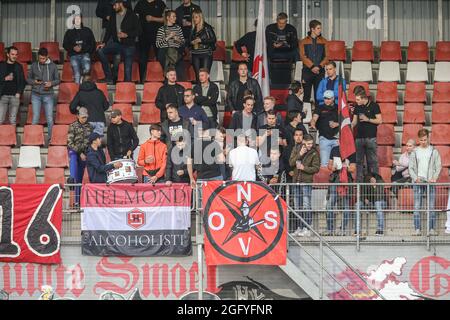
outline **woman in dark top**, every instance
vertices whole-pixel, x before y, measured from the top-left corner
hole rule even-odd
[[[216,48],[216,36],[214,31],[211,25],[207,24],[204,20],[203,13],[199,10],[195,10],[192,16],[193,24],[193,28],[191,33],[190,42],[190,46],[192,57],[192,63],[195,73],[196,78],[196,82],[199,83],[199,70],[202,68],[206,68],[210,72],[213,60],[213,52]]]

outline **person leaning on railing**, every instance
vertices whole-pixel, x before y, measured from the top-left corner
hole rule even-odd
[[[384,236],[384,215],[383,211],[386,207],[386,197],[385,192],[384,185],[379,185],[385,182],[379,174],[368,172],[364,177],[363,181],[365,184],[361,186],[361,194],[360,194],[362,206],[360,207],[364,210],[376,210],[377,218],[377,229],[375,235],[380,236]]]
[[[312,184],[314,174],[320,171],[320,157],[318,152],[314,147],[314,138],[308,134],[304,136],[302,144],[295,145],[292,151],[289,161],[290,166],[294,167],[293,183],[303,183]],[[305,220],[307,224],[311,226],[312,222],[311,206],[312,190],[312,185],[301,185],[295,187],[294,195],[297,200],[297,208],[303,203],[302,209],[305,211]],[[311,232],[301,222],[293,235],[300,236],[310,236]],[[295,223],[299,223],[297,220]]]

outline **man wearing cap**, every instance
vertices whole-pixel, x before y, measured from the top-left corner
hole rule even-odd
[[[139,151],[138,162],[137,160],[138,165],[144,167],[143,177],[144,179],[144,183],[150,183],[154,184],[163,180],[165,175],[167,160],[167,145],[160,140],[161,134],[161,126],[157,124],[152,124],[149,129],[151,137],[145,142],[141,146]]]
[[[108,22],[103,42],[99,46],[98,55],[102,65],[106,78],[106,82],[109,84],[113,84],[113,82],[117,77],[116,69],[113,76],[107,55],[114,55],[121,54],[124,60],[124,82],[132,82],[132,65],[134,56],[136,49],[135,45],[136,38],[141,34],[141,26],[138,18],[133,11],[125,7],[126,0],[113,0],[113,13]]]
[[[139,140],[135,131],[132,124],[122,119],[122,114],[120,110],[114,109],[111,113],[111,123],[108,128],[107,133],[107,145],[108,151],[112,161],[125,158],[132,158],[132,154],[139,144]]]
[[[89,137],[93,130],[91,125],[87,122],[88,118],[88,112],[86,108],[80,108],[78,111],[77,120],[70,125],[68,131],[68,144],[70,177],[73,183],[81,184],[86,164],[86,151],[89,145]],[[75,203],[79,203],[80,187],[76,187]]]
[[[325,168],[328,164],[328,161],[332,148],[338,145],[339,124],[338,119],[338,111],[335,102],[334,92],[331,90],[326,90],[323,96],[325,104],[319,105],[315,108],[310,127],[319,131],[319,146],[320,150],[321,166]]]
[[[89,178],[90,183],[107,183],[107,171],[118,168],[122,167],[122,162],[116,162],[112,164],[106,164],[106,157],[101,146],[101,139],[103,136],[95,132],[93,132],[89,137],[89,145],[87,152],[87,167]]]

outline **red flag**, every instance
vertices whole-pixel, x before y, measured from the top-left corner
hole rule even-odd
[[[340,78],[339,82],[338,105],[338,110],[340,126],[339,142],[340,148],[341,159],[348,159],[349,156],[356,152],[355,143],[351,126],[349,107],[347,101],[341,78]]]

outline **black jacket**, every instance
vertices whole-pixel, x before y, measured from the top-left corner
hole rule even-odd
[[[250,57],[249,56],[250,61],[253,61],[254,57],[255,49],[256,35],[256,31],[252,31],[247,33],[242,37],[238,40],[236,42],[235,46],[237,51],[241,54],[243,53],[241,47],[245,46]]]
[[[96,44],[95,38],[93,33],[91,29],[87,27],[82,26],[82,29],[71,29],[67,30],[64,36],[63,45],[64,49],[67,51],[69,56],[80,54],[92,54],[95,52]],[[82,48],[81,52],[77,53],[72,49],[78,44],[80,44]]]
[[[171,136],[169,130],[169,128],[168,119],[167,119],[161,123],[161,133],[162,131],[161,139],[167,146],[167,150],[170,150],[171,146],[173,145],[174,141],[171,141]],[[182,119],[182,124],[183,130],[191,132],[191,124],[189,120],[187,119]],[[191,134],[191,139],[193,139],[193,137]]]
[[[216,48],[216,41],[217,43],[216,35],[213,29],[213,27],[205,22],[203,28],[198,32],[193,28],[189,39],[189,43],[192,54],[204,54],[206,53],[211,54]],[[201,41],[199,45],[198,49],[194,49],[191,42],[198,37]]]
[[[187,161],[186,163],[187,158],[185,157],[181,163],[177,163],[180,161],[172,161],[172,153],[173,151],[176,155],[177,151],[179,156],[181,159],[182,154],[181,150],[177,149],[177,147],[171,147],[168,153],[168,157],[169,161],[167,161],[166,168],[165,177],[166,181],[171,181],[175,183],[189,183],[190,181],[187,168]],[[180,176],[176,173],[180,170],[184,170],[184,175]],[[186,150],[182,150],[186,155],[187,151]]]
[[[161,122],[167,119],[167,115],[166,106],[168,103],[172,103],[176,104],[180,108],[184,103],[184,92],[185,88],[178,84],[172,85],[168,85],[166,82],[159,90],[156,97],[155,102],[156,106],[161,110]]]
[[[209,84],[209,88],[207,94],[207,96],[203,96],[202,93],[202,88],[201,84],[194,87],[195,103],[196,104],[200,106],[206,106],[210,107],[213,114],[214,119],[218,120],[217,119],[218,112],[217,107],[217,103],[219,95],[219,89],[218,87],[215,83],[211,82]]]
[[[278,27],[276,23],[274,23],[267,26],[265,31],[268,55],[270,56],[274,50],[281,51],[290,51],[298,48],[298,41],[297,32],[296,28],[290,24],[287,24],[285,28],[287,46],[276,49],[272,46],[277,40],[277,33]]]
[[[233,114],[232,119],[230,124],[229,129],[237,130],[238,129],[243,129],[243,111],[241,110],[242,111],[238,111]],[[255,113],[253,111],[253,117],[251,125],[251,129],[257,130],[257,117]]]
[[[116,125],[111,123],[107,130],[107,146],[109,154],[112,160],[122,158],[126,155],[129,150],[134,151],[139,144],[139,140],[137,136],[136,132],[133,127],[130,123],[122,119],[122,123],[120,125]]]
[[[176,23],[178,25],[182,28],[183,32],[183,36],[184,36],[186,40],[188,40],[191,32],[192,27],[183,27],[183,23],[182,22],[184,15],[184,6],[183,4],[178,7],[175,10],[177,18]],[[200,6],[197,5],[191,2],[191,4],[189,8],[190,10],[191,20],[190,18],[189,22],[192,22],[192,12],[195,10],[201,10]]]
[[[302,113],[302,118],[305,118],[306,116],[303,111],[303,103],[298,96],[294,94],[290,94],[287,98],[287,110],[288,112],[293,111],[298,111]]]
[[[142,31],[141,26],[139,19],[135,13],[131,9],[127,9],[125,16],[121,24],[121,30],[128,35],[128,37],[119,41],[117,34],[118,33],[116,25],[116,13],[113,14],[108,22],[103,42],[106,43],[111,39],[115,42],[119,42],[125,46],[135,46],[136,38],[140,35]]]
[[[372,204],[376,201],[386,201],[385,188],[383,185],[378,185],[378,183],[384,183],[384,182],[381,176],[375,173],[371,173],[371,174],[376,180],[377,185],[365,185],[361,186],[361,199],[363,203],[365,199],[369,200]],[[368,176],[366,176],[364,180],[364,183],[370,183],[365,179],[369,180]]]
[[[94,150],[89,146],[87,150],[87,169],[90,183],[107,183],[107,171],[113,169],[113,164],[106,164],[106,157],[104,153],[103,149],[99,148],[98,150]]]
[[[26,84],[24,73],[23,69],[21,64],[17,62],[14,63],[16,77],[13,79],[16,81],[17,87],[17,93],[23,94]],[[7,63],[6,61],[4,62],[0,62],[0,97],[2,94],[3,88],[5,84],[4,80],[7,75]]]
[[[96,15],[97,17],[102,19],[102,28],[106,28],[108,24],[108,20],[105,18],[108,16],[112,17],[113,11],[112,5],[110,0],[98,0],[97,6],[96,9]]]
[[[227,106],[229,111],[236,110],[243,110],[243,104],[239,105],[238,100],[239,84],[240,80],[236,78],[229,86],[229,90],[227,100]],[[249,77],[246,82],[247,88],[254,94],[255,100],[254,112],[258,113],[263,110],[263,101],[262,92],[258,81],[254,79]]]
[[[70,105],[70,109],[71,113],[76,114],[78,107],[85,107],[88,111],[89,116],[88,119],[89,122],[106,122],[105,111],[109,109],[109,104],[103,92],[99,89],[97,87],[95,83],[91,81],[86,81],[81,84],[78,92],[75,96]]]

